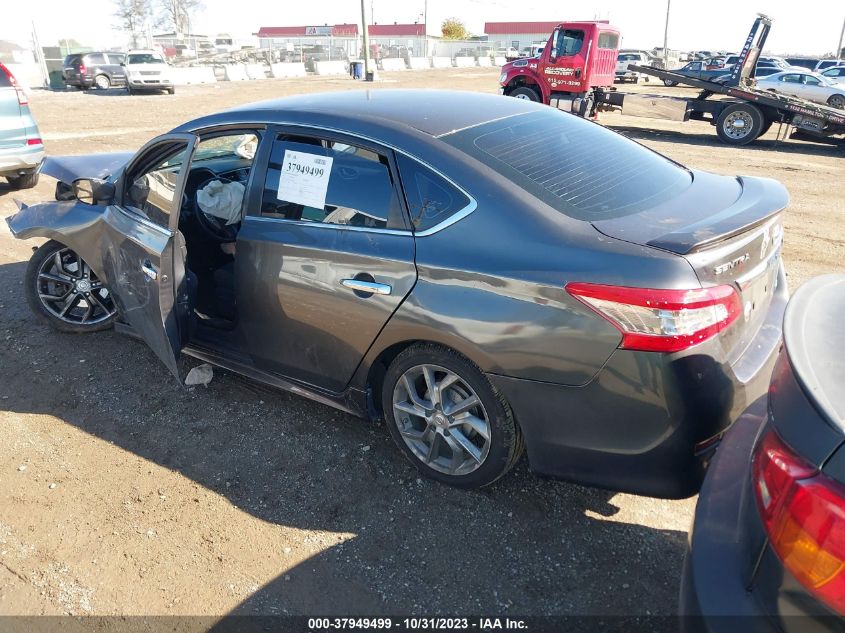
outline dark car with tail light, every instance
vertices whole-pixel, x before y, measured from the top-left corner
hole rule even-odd
[[[450,91],[383,90],[305,95],[248,105],[191,121],[152,141],[136,154],[50,158],[43,172],[60,178],[56,201],[25,208],[7,221],[15,237],[50,239],[32,256],[23,288],[37,317],[62,331],[85,332],[112,326],[143,339],[175,375],[180,352],[367,418],[383,418],[400,451],[424,474],[454,486],[475,487],[491,483],[514,466],[525,448],[532,471],[580,483],[662,497],[685,497],[698,491],[712,448],[741,412],[765,392],[780,343],[782,315],[787,295],[780,255],[782,214],[789,201],[783,185],[765,178],[720,176],[687,168],[595,123],[525,100]],[[223,189],[241,196],[223,215],[202,202]]]
[[[120,87],[126,85],[127,78],[124,66],[125,54],[121,52],[93,52],[67,55],[63,63],[63,78],[66,85],[84,90],[94,87],[105,90],[114,87]]]
[[[700,494],[681,589],[682,624],[687,631],[727,632],[732,631],[797,633],[845,630],[845,391],[845,328],[840,317],[845,309],[845,275],[828,275],[806,282],[792,297],[785,314],[782,349],[773,374],[768,395],[753,403],[734,425],[718,448]]]

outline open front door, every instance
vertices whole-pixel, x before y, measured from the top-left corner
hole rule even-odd
[[[177,229],[184,188],[197,140],[196,136],[188,134],[169,134],[153,140],[140,150],[117,183],[115,202],[105,212],[110,240],[104,266],[109,276],[109,288],[122,315],[178,379],[176,361],[187,333],[191,306],[185,273],[185,251],[183,238]]]

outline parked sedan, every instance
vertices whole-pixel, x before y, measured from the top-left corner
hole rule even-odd
[[[787,307],[784,325],[784,347],[774,373],[769,394],[752,405],[735,424],[716,453],[698,501],[681,591],[681,612],[686,631],[733,632],[774,632],[841,631],[845,628],[845,418],[844,363],[845,331],[838,317],[845,308],[845,275],[830,275],[811,280],[799,289]]]
[[[694,61],[688,63],[680,69],[674,70],[672,72],[691,78],[703,80],[711,80],[725,74],[729,69],[727,66],[714,68],[709,70],[703,61]],[[669,79],[664,79],[665,86],[676,86],[679,82]]]
[[[531,102],[469,92],[382,90],[299,96],[247,106],[197,119],[151,141],[134,156],[112,154],[50,160],[44,171],[61,178],[57,201],[23,209],[8,222],[17,238],[48,237],[29,262],[24,288],[35,315],[62,331],[83,332],[115,326],[144,339],[175,376],[180,352],[364,417],[383,417],[399,449],[424,474],[456,487],[488,485],[510,469],[527,446],[529,465],[538,473],[592,485],[666,497],[688,496],[698,490],[710,451],[741,410],[764,393],[778,347],[786,292],[780,256],[782,211],[789,201],[784,187],[766,178],[721,176],[689,170],[595,123]]]
[[[757,80],[757,87],[762,89],[798,97],[819,103],[824,103],[836,108],[845,109],[845,86],[835,83],[817,73],[785,71]]]
[[[38,127],[30,112],[28,96],[5,65],[0,62],[0,177],[4,177],[13,189],[33,188],[39,180],[39,171],[44,155],[44,148]]]

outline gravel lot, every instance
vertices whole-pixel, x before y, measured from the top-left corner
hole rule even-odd
[[[461,492],[418,478],[391,443],[386,430],[300,398],[269,390],[218,369],[209,388],[187,388],[177,384],[143,344],[109,332],[84,337],[59,334],[37,324],[23,302],[22,276],[33,243],[15,242],[2,222],[0,238],[0,614],[383,614],[672,614],[676,608],[681,563],[695,500],[665,501],[589,489],[531,476],[524,461],[509,477],[481,492]],[[720,144],[707,123],[678,124],[606,114],[601,121],[687,165],[727,174],[740,173],[774,177],[785,183],[793,198],[786,220],[785,257],[792,288],[814,275],[845,269],[842,214],[845,207],[843,149],[795,142],[776,147],[773,131],[755,147],[739,149]],[[302,92],[359,88],[351,79],[302,78],[178,88],[177,95],[126,96],[122,91],[34,93],[30,102],[51,155],[137,149],[146,140],[188,119],[242,103]],[[495,92],[498,68],[385,74],[375,87],[438,87]],[[36,189],[13,194],[28,203],[51,198],[54,182],[45,176]],[[12,193],[0,183],[0,216],[15,213]],[[686,90],[651,86],[655,93],[689,94]],[[183,374],[195,363],[183,359]]]

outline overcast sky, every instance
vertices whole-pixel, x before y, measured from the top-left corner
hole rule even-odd
[[[757,11],[768,13],[775,21],[766,47],[772,52],[818,54],[834,51],[845,16],[845,1],[834,0],[672,0],[669,36],[669,47],[684,50],[709,49],[740,50]],[[474,34],[482,34],[485,21],[608,19],[622,30],[624,47],[649,48],[662,45],[666,0],[588,0],[576,4],[552,0],[427,0],[429,32],[438,32],[443,19],[454,16],[462,20]],[[194,17],[195,32],[212,36],[225,31],[238,38],[253,33],[261,26],[317,25],[360,21],[360,0],[317,0],[309,2],[250,0],[204,0],[204,6]],[[31,0],[27,3],[15,2],[15,15],[5,11],[0,26],[0,39],[29,39],[30,21],[34,19],[42,44],[56,44],[59,38],[70,37],[92,47],[121,46],[127,39],[112,27],[113,0]],[[426,0],[365,0],[369,17],[371,6],[377,23],[421,21]]]

